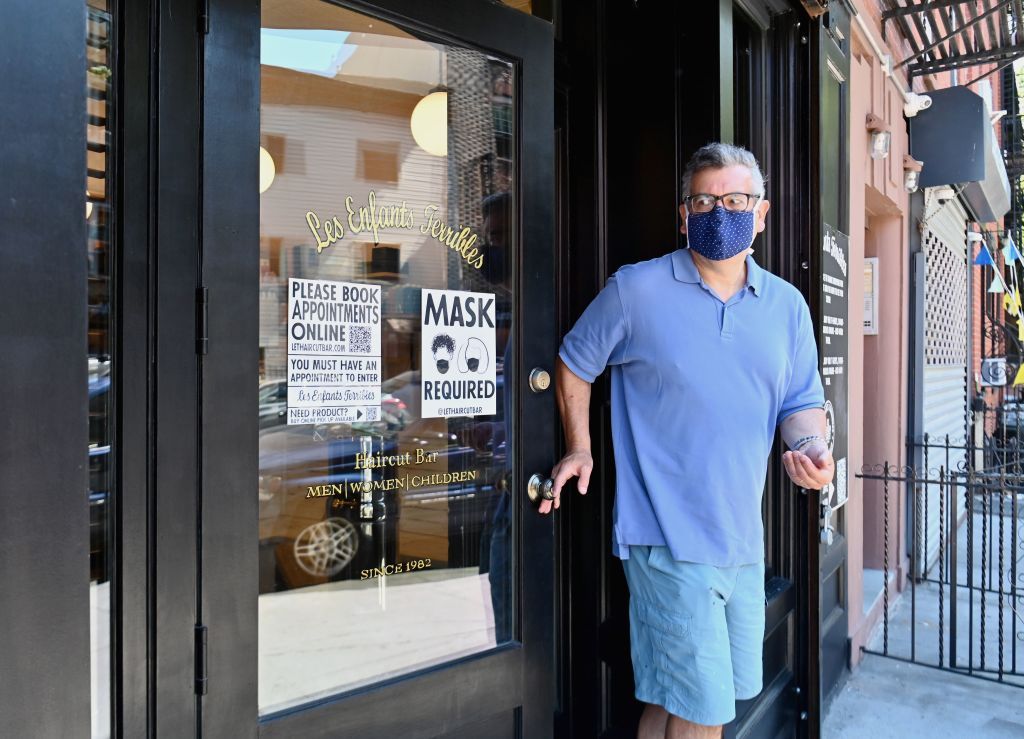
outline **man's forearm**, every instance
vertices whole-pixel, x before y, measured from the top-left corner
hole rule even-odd
[[[824,438],[826,433],[826,418],[824,410],[819,408],[811,408],[791,414],[784,419],[780,427],[783,439],[788,447],[792,449],[794,444],[800,439],[807,436],[816,435]]]
[[[579,450],[590,452],[591,444],[589,429],[589,415],[591,384],[574,374],[559,356],[557,360],[556,395],[566,440],[566,449],[570,452]]]

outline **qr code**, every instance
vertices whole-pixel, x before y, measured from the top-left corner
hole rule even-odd
[[[356,353],[361,353],[370,354],[372,349],[372,339],[371,328],[364,326],[351,326],[349,333],[349,351]]]

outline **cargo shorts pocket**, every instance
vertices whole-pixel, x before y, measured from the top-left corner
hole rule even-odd
[[[669,649],[678,649],[680,643],[690,639],[692,617],[687,614],[671,613],[662,608],[642,600],[636,600],[635,605],[636,614],[647,632],[653,647],[660,650]]]

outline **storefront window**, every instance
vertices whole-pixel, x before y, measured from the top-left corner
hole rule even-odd
[[[259,457],[259,704],[261,715],[475,653],[512,639],[512,510],[510,504],[510,393],[514,187],[513,66],[480,51],[426,41],[394,25],[320,0],[263,0],[261,43]]]
[[[84,215],[87,221],[88,296],[89,500],[90,530],[90,600],[92,737],[109,737],[111,733],[111,510],[114,491],[111,460],[112,448],[111,288],[112,248],[110,166],[111,127],[112,17],[105,0],[87,0],[87,75],[87,173]]]

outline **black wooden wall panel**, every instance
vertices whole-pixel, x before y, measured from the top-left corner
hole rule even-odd
[[[17,0],[5,2],[0,30],[0,161],[4,167],[0,182],[0,466],[0,658],[0,714],[4,736],[88,737],[90,730],[90,660],[87,427],[87,301],[85,196],[86,162],[85,4],[79,0],[55,0],[45,3]]]

